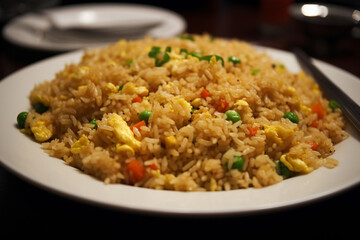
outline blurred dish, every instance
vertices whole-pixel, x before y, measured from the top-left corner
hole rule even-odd
[[[349,34],[352,27],[359,23],[360,17],[360,13],[358,10],[352,9],[346,7],[328,4],[295,4],[290,7],[289,11],[291,16],[299,22],[306,28],[307,32],[316,35],[331,36],[335,36],[341,34]]]
[[[117,184],[105,185],[101,182],[66,165],[62,160],[49,157],[38,144],[19,132],[14,126],[16,121],[14,117],[21,111],[29,108],[28,94],[35,84],[39,83],[46,79],[51,79],[59,70],[59,66],[73,62],[78,62],[82,55],[82,51],[77,51],[48,59],[30,66],[11,75],[2,81],[0,85],[0,102],[11,102],[11,104],[1,104],[0,109],[2,117],[0,145],[0,158],[3,165],[13,172],[33,183],[46,189],[65,196],[82,201],[103,206],[132,211],[148,212],[152,213],[190,215],[238,214],[251,213],[293,206],[322,198],[344,190],[360,182],[360,162],[355,156],[360,155],[359,136],[355,130],[348,125],[349,138],[336,145],[333,157],[340,160],[340,165],[331,170],[325,168],[321,168],[310,174],[292,178],[278,184],[260,189],[248,189],[217,192],[193,192],[189,193],[146,189]],[[358,103],[360,103],[360,83],[358,78],[338,68],[315,59],[314,63],[344,91]],[[260,51],[265,51],[274,58],[286,63],[288,71],[296,72],[300,70],[298,63],[292,54],[278,50],[259,47]]]
[[[132,4],[87,4],[85,5],[73,5],[49,9],[40,13],[29,13],[18,17],[9,22],[3,29],[3,34],[4,38],[13,43],[21,46],[40,50],[61,51],[66,51],[106,44],[117,40],[121,38],[132,39],[140,38],[148,35],[157,38],[165,38],[177,35],[185,31],[186,27],[186,22],[180,15],[168,10],[152,6]]]
[[[358,10],[336,5],[323,3],[325,4],[308,3],[306,4],[299,3],[297,4],[293,4],[289,9],[289,13],[305,34],[308,51],[314,55],[321,56],[338,55],[341,51],[339,48],[339,42],[344,39],[351,37],[359,27],[360,15],[360,11]]]

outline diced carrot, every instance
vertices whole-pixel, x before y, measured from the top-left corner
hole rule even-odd
[[[256,126],[252,127],[247,127],[247,128],[249,131],[249,135],[251,136],[255,136],[258,130],[258,127]]]
[[[145,120],[143,120],[139,122],[135,124],[134,124],[131,126],[130,127],[131,130],[133,131],[134,126],[135,127],[140,131],[140,129],[142,126],[146,126],[146,124]]]
[[[311,149],[316,151],[318,147],[318,144],[315,142],[311,142],[313,143],[309,143],[311,147]]]
[[[140,182],[138,181],[142,180],[145,174],[145,169],[142,163],[141,163],[137,160],[132,160],[127,166],[128,171],[129,173],[130,181],[133,183]]]
[[[226,99],[221,98],[218,103],[217,110],[219,112],[225,113],[227,111],[229,103],[225,100]]]
[[[319,123],[317,119],[315,119],[310,125],[312,127],[316,127],[314,128],[318,127]]]
[[[157,170],[158,168],[154,162],[153,164],[149,165],[149,168],[153,170]]]
[[[210,95],[209,91],[204,88],[201,93],[201,97],[205,99],[209,96],[210,96]]]
[[[318,118],[322,118],[324,117],[326,113],[322,106],[320,102],[318,104],[317,102],[314,106],[313,104],[312,111],[312,113],[316,113],[318,116]]]
[[[142,97],[140,96],[138,96],[134,98],[133,97],[132,102],[135,103],[136,102],[141,103],[142,101]]]

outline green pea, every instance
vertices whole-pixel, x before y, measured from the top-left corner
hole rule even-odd
[[[244,163],[243,158],[240,156],[234,156],[234,157],[236,160],[237,161],[233,163],[231,168],[234,169],[236,169],[240,171],[243,169]]]
[[[98,128],[96,121],[96,119],[94,119],[90,121],[89,124],[93,124],[94,125],[94,129],[97,130],[97,126]]]
[[[25,124],[28,114],[28,112],[20,112],[17,117],[17,123],[19,128],[21,129],[25,128]]]
[[[34,104],[34,108],[37,113],[41,114],[45,112],[49,109],[49,107],[44,105],[42,102],[38,102]]]
[[[234,110],[229,110],[225,112],[225,113],[227,117],[226,121],[227,120],[229,120],[233,122],[234,123],[242,119],[241,118],[241,117],[239,113]]]
[[[276,160],[275,163],[276,166],[275,167],[277,173],[282,176],[286,178],[290,176],[290,171],[280,160]]]
[[[231,169],[236,169],[240,171],[243,169],[244,163],[243,158],[240,156],[233,156],[236,160],[236,161],[232,163]],[[230,170],[228,168],[228,160],[225,164],[226,171]]]
[[[340,104],[336,101],[334,100],[330,100],[328,104],[329,107],[333,110],[337,109],[335,108],[340,108]]]
[[[288,119],[292,122],[298,124],[299,122],[298,116],[294,113],[292,112],[288,112],[284,114],[283,118],[287,118]]]
[[[144,120],[146,123],[147,125],[148,123],[149,118],[152,113],[152,111],[145,110],[141,112],[138,117],[139,117],[140,121]]]

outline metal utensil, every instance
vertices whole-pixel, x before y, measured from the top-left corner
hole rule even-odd
[[[308,73],[313,76],[315,80],[319,85],[322,90],[327,96],[333,100],[337,101],[340,105],[340,107],[345,116],[346,116],[360,133],[360,108],[358,104],[353,101],[350,97],[339,88],[329,79],[314,65],[309,57],[305,52],[298,48],[293,50],[293,51],[302,68]]]

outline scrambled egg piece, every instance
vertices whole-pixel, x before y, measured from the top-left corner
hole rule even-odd
[[[110,66],[117,66],[118,64],[114,61],[111,60],[106,63]]]
[[[311,113],[311,108],[308,107],[302,104],[300,104],[300,108],[303,112],[310,113]]]
[[[304,173],[308,173],[312,171],[313,171],[313,169],[312,167],[308,167],[306,163],[300,159],[296,158],[292,158],[283,154],[280,158],[280,160],[290,171]]]
[[[78,154],[82,152],[88,145],[90,143],[88,139],[85,135],[82,135],[76,142],[71,145],[71,147],[70,151],[74,154]]]
[[[164,188],[168,190],[174,190],[174,185],[173,180],[176,178],[175,175],[171,174],[165,174],[164,184]]]
[[[144,86],[136,87],[132,83],[128,83],[126,84],[125,84],[122,90],[123,93],[129,94],[133,94],[135,93],[140,96],[147,96],[149,92],[149,90],[145,87]]]
[[[213,178],[211,178],[210,181],[210,191],[215,191],[217,187],[217,183],[215,179]]]
[[[31,124],[30,128],[32,133],[34,134],[36,140],[40,142],[43,142],[51,138],[53,133],[51,129],[47,128],[44,121],[37,121],[33,124]]]
[[[106,87],[106,91],[110,94],[117,93],[119,89],[119,86],[116,86],[112,83],[107,83]]]
[[[116,144],[116,150],[117,152],[127,154],[127,156],[131,157],[135,155],[135,152],[133,148],[127,144]]]
[[[187,55],[187,59],[190,60],[194,60],[195,62],[199,62],[199,58],[195,57],[191,55]]]
[[[245,100],[241,99],[242,100],[237,100],[234,105],[235,106],[237,106],[239,110],[241,110],[249,107],[248,101],[247,103]]]
[[[87,88],[87,85],[80,85],[79,87],[78,85],[78,90],[84,89]]]
[[[165,137],[165,143],[166,147],[175,147],[176,145],[176,138],[173,136],[167,136],[169,137]]]
[[[141,142],[136,139],[135,138],[133,133],[130,128],[127,124],[122,118],[122,117],[115,113],[112,113],[109,117],[107,121],[108,125],[109,125],[114,128],[115,139],[117,143],[123,143],[128,145],[134,149],[139,149],[141,146]]]
[[[173,103],[174,101],[176,105],[177,104],[181,106],[185,111],[190,113],[192,109],[192,108],[191,104],[184,99],[184,98],[176,96],[176,97],[173,98]]]
[[[316,94],[320,94],[320,91],[318,83],[317,85],[316,83],[312,90],[312,92]]]
[[[177,71],[180,69],[179,66],[182,66],[183,60],[175,59],[173,59],[167,63],[171,68],[171,71],[174,73],[178,73],[182,71]]]
[[[280,125],[269,126],[265,125],[264,128],[264,132],[267,138],[271,139],[276,143],[280,144],[283,143],[283,140],[291,136],[296,128],[296,126],[295,126],[292,128],[286,128]]]
[[[285,89],[285,93],[290,94],[294,94],[296,90],[295,88],[290,86],[291,87],[289,87]]]
[[[217,62],[216,58],[217,57],[213,56],[211,57],[209,62],[211,63],[209,64],[216,64]]]
[[[72,79],[73,80],[79,81],[77,80],[79,80],[86,74],[90,71],[90,68],[86,66],[83,66],[79,67],[75,73],[71,73],[68,77]]]
[[[201,98],[195,98],[195,99],[191,101],[191,105],[196,108],[200,107],[200,106],[202,102]]]
[[[295,99],[295,103],[297,108],[301,110],[303,113],[307,114],[311,113],[311,108],[310,108],[303,104],[302,103],[299,97],[296,96]]]

